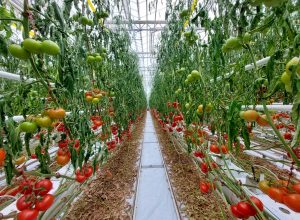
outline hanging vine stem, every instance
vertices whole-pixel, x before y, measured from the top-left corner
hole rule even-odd
[[[253,52],[249,44],[246,44],[246,48],[247,48],[249,52],[253,63],[255,68],[255,71],[258,69],[255,58],[254,59],[254,55]]]

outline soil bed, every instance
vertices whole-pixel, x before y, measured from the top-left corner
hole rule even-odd
[[[168,173],[174,193],[175,198],[180,206],[180,212],[182,216],[186,215],[187,219],[208,220],[232,219],[223,200],[214,193],[202,194],[199,189],[199,181],[207,181],[204,175],[198,172],[196,167],[191,157],[180,150],[180,146],[174,146],[167,133],[164,132],[153,116],[154,124],[161,147],[163,155],[167,168]]]
[[[134,194],[133,190],[137,175],[138,169],[137,162],[140,156],[140,145],[143,132],[145,117],[137,124],[132,134],[131,139],[126,141],[112,156],[97,174],[97,177],[83,189],[83,193],[76,202],[73,203],[65,219],[90,219],[88,220],[97,219],[132,219],[133,208],[128,199],[132,198]]]

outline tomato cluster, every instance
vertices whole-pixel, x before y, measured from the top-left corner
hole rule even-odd
[[[30,38],[26,38],[22,43],[23,46],[22,46],[15,44],[11,44],[8,49],[11,55],[17,58],[26,60],[30,58],[30,54],[39,54],[44,53],[50,55],[56,55],[60,53],[60,47],[54,42],[50,40],[45,40],[42,42]]]
[[[228,153],[228,149],[226,145],[221,145],[221,147],[220,147],[215,144],[211,144],[210,147],[210,151],[216,154],[220,154],[222,152],[223,154],[227,154]]]
[[[78,168],[75,173],[75,178],[77,182],[81,183],[85,182],[88,178],[92,176],[94,172],[94,170],[92,166],[88,164],[86,164],[81,168],[83,169]]]
[[[242,219],[246,219],[257,214],[257,209],[261,211],[263,211],[264,207],[262,202],[257,198],[254,196],[250,196],[251,203],[250,201],[241,201],[238,203],[230,206],[231,210],[231,211],[234,217]]]
[[[21,194],[23,194],[17,201],[16,206],[19,211],[17,218],[19,220],[33,220],[37,219],[39,212],[49,210],[55,199],[54,195],[48,194],[53,187],[52,182],[48,179],[43,179],[36,182],[34,179],[28,179],[24,178],[24,181],[19,185],[18,189]]]
[[[104,96],[108,93],[97,88],[95,88],[91,91],[86,91],[85,94],[85,99],[86,101],[94,104],[98,104],[101,100],[103,96]]]
[[[258,185],[260,190],[265,193],[271,198],[275,201],[284,204],[291,209],[296,212],[300,212],[300,183],[291,184],[287,181],[283,180],[279,180],[272,182],[265,180],[261,180]]]

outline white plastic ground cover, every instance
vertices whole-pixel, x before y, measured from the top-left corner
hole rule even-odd
[[[167,220],[174,220],[179,219],[179,217],[167,177],[160,150],[150,114],[147,112],[146,128],[144,131],[144,140],[142,148],[142,158],[139,177],[137,191],[134,214],[134,220],[156,220],[160,219]]]
[[[290,209],[286,206],[280,203],[278,203],[273,200],[266,195],[262,193],[260,194],[254,194],[249,188],[245,187],[243,187],[248,194],[250,197],[250,195],[254,195],[258,198],[263,202],[265,208],[265,212],[266,212],[271,216],[276,219],[281,220],[300,220],[300,213],[297,213]],[[228,167],[236,180],[240,181],[241,183],[245,184],[248,175],[244,170],[237,166],[231,161],[228,158],[226,161]],[[223,192],[229,200],[233,203],[235,203],[239,201],[239,200],[234,193],[233,193],[229,190],[223,187],[224,191]],[[213,160],[220,163],[220,161],[216,155],[212,153],[209,154],[211,155]],[[224,166],[223,167],[223,168],[229,177],[231,177],[231,176]],[[173,134],[175,134],[178,138],[179,136],[175,130]],[[200,162],[202,160],[198,158],[197,158]],[[288,212],[286,213],[283,211],[281,210],[284,210]],[[223,165],[222,163],[221,166]]]

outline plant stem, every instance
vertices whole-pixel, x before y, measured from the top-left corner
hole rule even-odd
[[[0,18],[0,21],[14,21],[22,23],[23,21],[24,20],[13,18]]]

